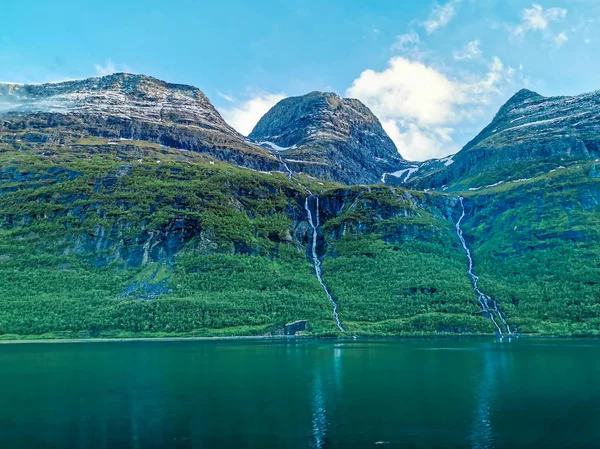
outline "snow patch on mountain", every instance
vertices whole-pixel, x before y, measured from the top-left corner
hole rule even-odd
[[[386,176],[392,176],[396,178],[400,178],[405,177],[400,181],[404,184],[409,180],[412,175],[420,169],[420,166],[410,166],[410,167],[390,173],[384,173],[381,179],[381,182],[385,183]]]
[[[278,151],[284,151],[297,148],[297,145],[293,145],[288,147],[283,147],[276,144],[272,142],[266,141],[261,142],[257,143],[262,146],[266,146],[273,150]]]
[[[445,166],[449,166],[453,164],[454,163],[453,156],[455,155],[452,155],[442,159],[439,159],[440,162],[444,163]]]
[[[39,84],[0,84],[0,111],[4,113],[10,112],[19,113],[55,113],[64,114],[71,113],[105,117],[114,117],[157,124],[172,122],[194,127],[214,130],[236,135],[238,134],[226,123],[207,98],[199,89],[189,86],[167,83],[148,76],[121,73],[112,75],[81,80]]]

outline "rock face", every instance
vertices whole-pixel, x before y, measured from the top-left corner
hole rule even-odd
[[[379,182],[385,172],[394,172],[409,165],[399,154],[393,142],[385,132],[379,121],[367,107],[358,100],[341,98],[333,93],[313,92],[306,95],[284,99],[272,108],[258,123],[249,137],[256,143],[280,152],[288,165],[295,171],[301,171],[319,178],[350,184],[374,184]]]
[[[73,113],[107,117],[116,117],[154,123],[169,123],[187,125],[229,134],[237,134],[234,130],[226,124],[207,98],[199,89],[189,86],[167,83],[148,76],[120,73],[102,77],[72,81],[35,85],[0,84],[0,104],[3,111],[28,112]]]
[[[506,146],[513,148],[518,147],[521,151],[520,157],[561,156],[588,157],[597,155],[600,138],[600,91],[575,97],[544,97],[536,93],[524,89],[515,94],[499,111],[491,123],[472,141],[465,147],[464,151]]]
[[[121,73],[107,76],[75,81],[34,85],[0,84],[0,139],[4,142],[52,143],[64,146],[89,137],[109,139],[105,144],[117,145],[123,141],[145,141],[172,148],[203,153],[217,159],[259,171],[301,172],[317,178],[351,185],[380,183],[417,189],[477,187],[506,180],[507,167],[526,163],[528,171],[512,170],[517,177],[526,178],[538,171],[548,171],[572,160],[600,158],[600,92],[571,97],[545,97],[528,90],[520,90],[499,111],[489,125],[457,154],[451,157],[417,163],[405,162],[373,113],[358,100],[341,98],[333,93],[313,92],[303,96],[284,99],[272,108],[258,123],[247,140],[227,124],[205,95],[195,87],[167,83],[148,76]]]
[[[308,322],[305,320],[299,320],[294,322],[286,324],[284,327],[283,332],[284,335],[296,335],[301,332],[306,330]]]
[[[34,85],[0,84],[0,130],[44,129],[53,128],[55,133],[65,128],[70,132],[77,131],[84,135],[112,138],[143,140],[181,149],[207,153],[219,159],[260,170],[279,169],[280,165],[269,152],[248,142],[226,123],[204,94],[195,87],[167,83],[148,76],[120,73],[102,77],[57,83]]]
[[[479,308],[467,271],[467,258],[456,228],[459,221],[486,294],[501,306],[511,323],[523,333],[600,335],[597,309],[600,290],[598,275],[600,188],[598,151],[596,94],[568,99],[547,99],[523,90],[501,109],[493,123],[456,156],[419,163],[404,162],[376,119],[361,103],[321,93],[285,100],[266,115],[253,133],[254,143],[230,129],[198,89],[168,84],[148,77],[121,74],[103,78],[39,86],[2,85],[0,125],[0,319],[0,334],[89,336],[142,335],[153,332],[177,335],[333,335],[337,330],[325,284],[339,303],[339,318],[356,335],[393,335],[432,332],[494,332]],[[425,192],[381,185],[348,186],[293,175],[292,171],[349,183],[386,183],[429,188],[449,181],[446,192]],[[492,178],[506,176],[524,178],[501,185]],[[258,172],[215,161],[216,157]],[[259,172],[288,169],[288,174]],[[545,164],[548,176],[536,176]],[[470,188],[474,181],[485,187]]]
[[[453,158],[453,163],[447,166],[424,163],[408,184],[418,188],[439,187],[465,177],[472,176],[487,169],[493,169],[517,162],[540,160],[567,160],[596,158],[600,156],[600,91],[573,97],[544,97],[534,92],[524,89],[515,94],[499,111],[489,125],[457,154]]]

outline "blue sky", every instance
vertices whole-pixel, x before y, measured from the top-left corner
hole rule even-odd
[[[229,122],[241,132],[246,134],[262,114],[281,97],[303,94],[313,90],[326,90],[361,99],[377,114],[404,157],[415,160],[442,156],[456,151],[490,121],[499,106],[522,86],[546,95],[569,95],[600,89],[600,57],[600,0],[447,0],[433,1],[383,0],[355,1],[298,0],[208,1],[105,0],[101,2],[22,0],[4,4],[0,32],[0,81],[39,82],[88,77],[119,71],[142,73],[169,81],[195,85],[207,94]]]

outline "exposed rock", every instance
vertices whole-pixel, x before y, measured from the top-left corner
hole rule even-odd
[[[284,325],[280,328],[275,328],[271,329],[270,334],[272,335],[276,335],[295,336],[304,331],[307,330],[308,322],[307,320],[298,320]]]
[[[120,73],[102,77],[57,83],[34,85],[0,84],[0,131],[28,131],[18,139],[29,142],[42,142],[59,138],[61,130],[78,131],[83,135],[119,139],[143,140],[171,147],[210,154],[218,159],[259,170],[283,170],[277,159],[264,149],[250,143],[226,123],[204,94],[195,87],[167,83],[148,76]],[[40,132],[30,132],[31,128]]]
[[[544,97],[534,92],[524,89],[515,94],[498,112],[491,123],[477,136],[452,158],[453,162],[449,165],[432,164],[430,160],[419,165],[419,169],[407,184],[416,188],[438,188],[474,174],[478,174],[485,170],[492,170],[504,167],[508,164],[534,160],[557,161],[598,158],[600,154],[600,91],[573,97]]]
[[[167,83],[148,76],[121,73],[102,77],[56,83],[30,85],[0,84],[0,97],[3,111],[22,112],[27,113],[36,112],[59,113],[65,114],[72,113],[97,116],[122,118],[160,124],[167,122],[204,128],[231,134],[236,133],[224,121],[205,96],[199,89],[189,86]]]
[[[155,284],[143,282],[131,284],[119,298],[119,299],[134,298],[143,301],[147,301],[155,299],[162,295],[168,294],[171,290],[168,280],[166,279]]]
[[[303,96],[284,99],[272,108],[258,123],[249,137],[257,143],[280,153],[292,170],[301,171],[319,178],[350,184],[377,184],[384,173],[397,171],[408,164],[399,154],[393,142],[385,132],[379,121],[367,107],[356,99],[344,99],[333,93],[313,92]]]

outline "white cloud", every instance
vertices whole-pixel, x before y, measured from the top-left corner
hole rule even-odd
[[[483,75],[472,75],[467,79],[459,80],[451,79],[439,70],[422,62],[394,56],[389,62],[388,68],[383,71],[365,70],[353,83],[345,94],[363,101],[380,118],[384,127],[397,146],[403,157],[412,160],[421,160],[433,157],[440,157],[456,151],[457,146],[452,139],[453,125],[460,121],[472,118],[483,105],[487,104],[494,95],[498,93],[501,86],[515,70],[511,68],[506,69],[499,58],[494,58],[487,73]]]
[[[243,135],[248,136],[256,124],[265,113],[278,102],[286,97],[284,94],[261,94],[233,108],[222,109],[221,112],[226,122]]]
[[[557,35],[554,38],[555,45],[558,47],[562,47],[569,39],[568,34],[567,36],[566,32],[562,32]]]
[[[480,58],[482,55],[482,51],[480,48],[480,40],[474,40],[465,45],[466,46],[461,49],[453,52],[453,56],[455,60],[471,60]]]
[[[523,22],[522,26],[527,30],[544,30],[548,27],[549,23],[559,21],[565,18],[567,14],[567,10],[563,8],[550,8],[545,11],[542,6],[538,4],[534,4],[531,9],[525,9],[523,15]]]
[[[424,125],[434,125],[446,122],[452,117],[452,106],[460,95],[457,86],[440,72],[420,62],[411,61],[403,57],[394,57],[389,62],[389,67],[381,73],[371,70],[364,71],[348,90],[347,94],[364,102],[380,116],[384,118],[395,117],[400,117],[414,121]]]
[[[513,29],[513,34],[517,37],[521,37],[529,31],[539,31],[547,33],[551,23],[563,21],[567,16],[567,10],[564,8],[554,8],[544,9],[541,5],[533,4],[532,8],[526,8],[523,12],[523,19],[520,25]]]
[[[396,36],[396,39],[394,43],[391,48],[394,51],[405,51],[411,48],[417,47],[420,43],[420,39],[419,35],[415,32],[410,32],[405,34]]]
[[[236,100],[230,95],[228,95],[217,90],[217,92],[216,90],[217,95],[224,99],[228,102],[232,103]]]
[[[422,160],[436,158],[450,154],[456,153],[459,149],[458,145],[453,142],[451,135],[453,128],[423,128],[413,123],[401,127],[396,120],[386,120],[381,123],[384,129],[400,150],[401,155],[409,160]]]
[[[112,74],[116,72],[116,69],[114,63],[109,59],[107,60],[106,60],[105,64],[96,64],[95,67],[96,74],[100,76],[104,76]]]
[[[109,58],[105,62],[104,64],[95,64],[94,67],[97,76],[105,76],[113,74],[117,72],[124,72],[131,73],[132,71],[127,65],[123,64],[117,65]]]
[[[461,0],[450,0],[449,2],[443,5],[436,5],[432,11],[428,19],[422,24],[428,33],[430,34],[438,29],[446,26],[454,17],[456,13],[456,6],[463,1]]]

